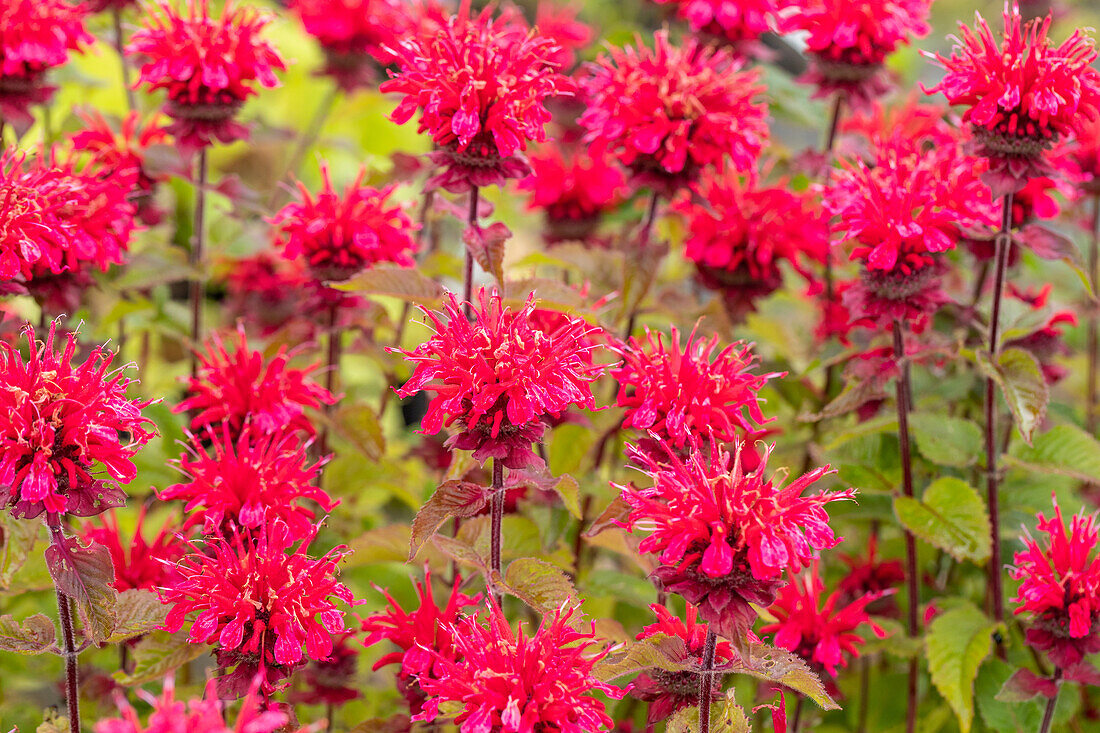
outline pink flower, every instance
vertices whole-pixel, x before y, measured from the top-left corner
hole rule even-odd
[[[85,6],[72,4],[66,0],[9,0],[0,5],[0,114],[6,121],[24,129],[32,123],[29,107],[35,104],[46,104],[56,88],[45,84],[46,71],[64,64],[68,61],[70,52],[79,51],[96,40],[85,30],[83,23],[86,12]]]
[[[1100,652],[1100,557],[1096,553],[1098,534],[1095,516],[1074,515],[1067,530],[1059,505],[1054,501],[1055,516],[1048,520],[1041,512],[1038,516],[1038,531],[1048,534],[1048,541],[1042,546],[1027,532],[1024,538],[1025,550],[1016,552],[1010,574],[1014,579],[1022,581],[1016,599],[1015,614],[1030,613],[1034,620],[1026,635],[1029,645],[1046,652],[1054,664],[1062,668],[1074,665],[1086,655]]]
[[[177,533],[171,520],[163,525],[151,543],[145,540],[143,530],[147,509],[143,504],[131,538],[124,538],[114,511],[100,515],[95,522],[85,524],[79,536],[86,541],[105,546],[110,553],[115,573],[114,588],[120,592],[130,589],[154,590],[169,584],[175,577],[174,565],[186,552],[185,542]]]
[[[363,184],[367,169],[361,168],[358,177],[340,194],[334,190],[327,165],[321,163],[322,187],[315,198],[300,181],[301,201],[286,204],[271,220],[275,244],[283,249],[283,255],[290,260],[301,256],[316,279],[342,281],[379,262],[393,262],[408,268],[415,264],[411,255],[417,250],[417,241],[412,235],[419,227],[410,220],[402,205],[388,202],[396,186],[391,185],[381,190]]]
[[[173,680],[170,676],[164,682],[162,696],[154,698],[142,689],[136,693],[153,708],[146,725],[142,724],[137,712],[123,696],[116,697],[123,718],[103,719],[95,725],[94,733],[166,733],[170,731],[180,732],[225,733],[280,733],[288,730],[289,716],[285,713],[265,708],[265,702],[258,696],[259,680],[251,682],[236,718],[232,723],[226,720],[223,701],[219,699],[214,679],[208,683],[204,697],[183,702],[175,700]],[[296,733],[306,733],[309,729],[299,728]]]
[[[290,356],[284,345],[271,359],[266,359],[261,352],[249,348],[243,327],[237,326],[235,351],[231,354],[221,336],[215,333],[209,341],[207,353],[199,355],[200,365],[196,375],[188,378],[188,395],[174,410],[178,413],[195,411],[189,427],[194,431],[226,422],[234,431],[242,431],[247,421],[262,432],[296,431],[312,437],[316,431],[304,412],[308,408],[315,409],[335,402],[335,397],[321,386],[306,379],[318,366],[296,369],[289,366]]]
[[[0,200],[0,280],[7,281],[31,276],[35,268],[46,268],[58,274],[63,269],[62,258],[65,248],[64,234],[54,226],[58,202],[47,198],[37,185],[43,174],[42,169],[32,164],[28,165],[24,156],[9,148],[0,157],[0,184],[3,190]]]
[[[474,458],[483,462],[490,457],[501,460],[511,469],[542,463],[531,451],[531,444],[542,439],[546,419],[558,417],[573,404],[593,411],[596,407],[590,384],[603,372],[603,366],[594,366],[587,355],[594,347],[587,338],[591,329],[580,319],[568,318],[550,333],[537,330],[531,317],[536,305],[533,295],[518,312],[504,306],[500,294],[480,289],[473,310],[473,321],[468,321],[453,293],[448,295],[442,315],[422,308],[436,335],[412,351],[397,350],[416,365],[413,375],[396,394],[404,398],[424,389],[435,393],[422,422],[422,433],[433,434],[455,423],[462,429],[447,442],[450,447],[473,451]]]
[[[667,347],[663,334],[646,331],[646,343],[633,338],[615,349],[623,359],[622,364],[609,372],[620,383],[616,403],[626,411],[622,426],[653,434],[677,450],[691,443],[691,437],[709,432],[715,441],[726,442],[759,433],[761,426],[768,422],[761,409],[758,393],[771,378],[782,376],[778,373],[752,374],[757,359],[748,343],[738,342],[727,346],[714,356],[719,337],[697,340],[694,329],[681,349],[679,332],[673,326]]]
[[[775,27],[782,4],[779,0],[655,0],[658,4],[673,5],[678,16],[687,21],[694,32],[719,39],[739,50],[744,47],[745,42],[754,41],[762,35]]]
[[[431,721],[438,717],[441,704],[452,703],[461,709],[454,719],[461,733],[496,731],[512,733],[533,733],[552,730],[564,733],[589,733],[610,728],[614,723],[604,710],[604,704],[589,693],[602,692],[613,698],[621,697],[621,691],[592,677],[592,667],[607,651],[591,654],[588,649],[597,642],[592,631],[584,632],[569,626],[576,609],[559,609],[546,616],[533,636],[513,630],[495,603],[484,622],[476,618],[467,618],[455,623],[452,633],[459,655],[457,660],[432,652],[442,672],[436,677],[421,679],[422,688],[430,697],[415,720]]]
[[[123,375],[123,368],[110,369],[115,355],[97,346],[83,363],[73,364],[77,348],[76,334],[66,333],[63,351],[58,353],[55,346],[56,323],[52,323],[45,343],[36,341],[33,327],[23,329],[31,350],[27,361],[11,343],[0,342],[0,431],[0,505],[9,505],[14,517],[32,519],[44,512],[91,516],[124,503],[126,497],[118,483],[129,483],[136,475],[133,455],[156,434],[151,421],[140,414],[152,401],[131,400],[125,395],[133,380]]]
[[[729,169],[721,173],[706,173],[700,182],[674,202],[672,208],[687,220],[688,230],[684,254],[695,264],[701,282],[722,294],[731,318],[739,321],[755,309],[756,302],[781,288],[784,274],[779,265],[785,262],[810,282],[815,278],[807,268],[810,263],[824,263],[829,249],[829,225],[824,211],[811,195],[792,192],[787,181],[782,179],[767,187],[750,176]]]
[[[152,226],[160,221],[162,213],[155,205],[154,198],[156,186],[161,177],[146,160],[152,147],[165,144],[169,141],[169,133],[160,123],[159,114],[142,121],[140,113],[132,111],[122,120],[120,129],[116,131],[99,112],[88,110],[78,110],[77,115],[84,127],[70,137],[73,150],[86,152],[91,158],[93,168],[102,176],[108,177],[117,173],[127,175],[132,171],[137,177],[129,198],[136,208],[136,213],[143,223]]]
[[[521,178],[530,172],[521,154],[530,142],[545,140],[544,126],[551,116],[542,104],[550,97],[573,94],[573,83],[560,73],[556,58],[560,48],[550,39],[529,31],[510,17],[492,18],[492,7],[472,17],[468,0],[464,0],[458,13],[433,35],[407,38],[393,50],[399,69],[379,90],[404,95],[390,119],[401,125],[408,121],[419,110],[421,114],[418,131],[429,135],[437,148],[431,159],[443,170],[427,184],[455,192],[502,183],[509,178]]]
[[[187,638],[192,644],[215,643],[218,662],[224,676],[219,679],[220,689],[240,695],[257,674],[262,676],[265,695],[276,689],[276,684],[307,659],[322,660],[332,654],[332,635],[344,631],[344,617],[334,602],[355,603],[351,592],[336,580],[338,564],[346,549],[338,546],[317,560],[306,554],[317,528],[296,536],[284,521],[272,518],[262,523],[258,531],[247,535],[236,533],[230,538],[208,537],[203,550],[187,555],[177,566],[182,579],[162,592],[162,601],[172,606],[163,627],[173,634],[180,630],[188,616],[197,612]]]
[[[631,696],[648,703],[647,724],[652,725],[667,719],[680,710],[698,704],[699,698],[699,675],[693,671],[670,672],[654,668],[644,671],[636,677],[628,690]],[[685,655],[681,662],[689,661],[701,666],[708,625],[697,621],[698,609],[689,602],[686,607],[686,617],[682,620],[663,606],[656,604],[649,606],[657,617],[657,622],[646,626],[635,638],[640,641],[659,635],[664,635],[682,642]],[[718,641],[715,650],[715,668],[737,659],[729,641]],[[712,688],[712,702],[716,702],[725,695],[717,685]]]
[[[298,16],[306,32],[317,40],[325,56],[325,65],[321,73],[332,77],[343,90],[350,91],[373,84],[379,68],[392,61],[392,53],[385,48],[398,44],[403,34],[408,32],[407,10],[398,0],[291,0],[289,6]]]
[[[867,593],[845,605],[839,590],[824,597],[825,587],[818,573],[817,561],[811,564],[810,574],[794,575],[789,584],[780,589],[776,601],[768,610],[778,621],[762,627],[760,633],[775,633],[774,641],[777,646],[788,649],[823,669],[831,676],[836,677],[838,667],[846,667],[849,658],[859,658],[859,647],[864,641],[857,631],[866,624],[880,639],[888,635],[867,613],[867,606],[882,597],[885,593]]]
[[[596,230],[603,215],[617,206],[625,198],[625,177],[620,168],[605,156],[597,155],[578,146],[566,152],[562,145],[542,146],[530,158],[531,176],[520,180],[519,188],[530,193],[527,209],[542,210],[547,225],[545,236],[550,243],[572,240],[585,240]]]
[[[719,635],[734,639],[743,638],[756,615],[748,604],[769,605],[781,584],[784,570],[794,573],[810,563],[815,550],[833,548],[839,541],[828,524],[827,503],[855,497],[855,489],[804,496],[805,489],[832,471],[828,466],[815,469],[781,488],[765,477],[771,447],[765,449],[758,467],[747,473],[740,462],[743,443],[737,442],[732,455],[712,438],[709,447],[694,434],[690,435],[686,459],[662,440],[665,456],[659,457],[630,445],[627,452],[653,482],[651,487],[620,486],[622,497],[631,507],[625,525],[629,531],[649,532],[639,544],[640,552],[657,554],[661,565],[652,575],[659,586],[698,606],[701,617],[711,623]]]
[[[930,30],[927,20],[932,0],[809,0],[791,4],[795,12],[786,20],[785,29],[806,31],[806,46],[812,57],[812,67],[804,80],[817,86],[816,97],[827,96],[835,92],[841,93],[849,104],[860,107],[888,91],[883,63],[886,57],[900,46],[908,44],[911,37],[924,37]]]
[[[660,31],[655,34],[655,49],[649,50],[638,37],[634,47],[614,48],[591,66],[583,83],[589,106],[578,120],[597,153],[606,149],[632,170],[639,182],[654,186],[667,195],[675,192],[697,178],[703,169],[722,167],[728,160],[738,171],[754,170],[761,149],[768,137],[766,104],[758,97],[763,91],[756,71],[742,71],[727,52],[705,47],[690,38],[680,48],[670,44],[667,32]]]
[[[373,669],[377,670],[389,664],[401,664],[397,679],[398,687],[408,702],[411,714],[419,714],[426,699],[421,682],[445,673],[436,656],[456,661],[461,657],[454,638],[455,624],[461,619],[462,609],[478,605],[481,595],[468,596],[459,591],[461,577],[456,578],[443,606],[439,606],[434,598],[430,573],[426,572],[424,581],[415,583],[418,600],[417,608],[407,612],[386,590],[382,591],[388,603],[386,610],[363,619],[361,631],[368,633],[363,643],[368,648],[386,639],[399,649],[384,655],[375,663]]]
[[[967,106],[963,118],[974,132],[979,154],[990,159],[991,166],[985,178],[996,198],[1021,189],[1029,179],[1048,170],[1042,155],[1061,136],[1070,137],[1087,123],[1100,117],[1100,72],[1089,66],[1098,57],[1096,48],[1084,31],[1078,30],[1060,46],[1054,47],[1047,37],[1052,18],[1024,23],[1016,3],[1006,3],[1004,14],[1005,31],[999,44],[985,20],[978,14],[976,33],[961,25],[962,36],[949,59],[937,54],[933,58],[947,70],[943,80],[928,93],[943,92],[951,104]]]
[[[286,69],[285,64],[273,46],[259,36],[271,18],[249,7],[237,6],[230,0],[226,2],[220,18],[211,17],[208,0],[187,0],[186,9],[180,12],[167,0],[160,0],[156,5],[151,5],[144,25],[133,34],[125,53],[141,58],[139,84],[144,82],[152,90],[165,89],[168,99],[165,111],[175,121],[167,128],[186,149],[197,149],[219,141],[227,143],[247,137],[247,129],[233,119],[245,101],[257,93],[256,84],[271,88],[279,85],[274,71]]]
[[[231,535],[234,529],[258,530],[264,522],[276,519],[285,522],[293,535],[302,536],[308,533],[316,516],[309,503],[315,503],[327,513],[337,504],[328,494],[316,485],[321,466],[308,460],[307,447],[295,433],[260,431],[247,422],[238,433],[224,423],[218,428],[210,428],[200,436],[191,436],[191,443],[176,465],[187,479],[157,493],[161,501],[178,500],[186,502],[184,510],[192,514],[184,526],[202,525],[206,534]]]

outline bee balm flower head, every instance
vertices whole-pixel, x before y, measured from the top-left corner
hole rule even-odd
[[[374,84],[379,68],[390,62],[392,55],[386,48],[399,42],[401,34],[410,31],[406,10],[398,0],[292,0],[290,7],[298,15],[306,32],[317,40],[325,57],[325,65],[321,73],[333,78],[342,90],[349,91]]]

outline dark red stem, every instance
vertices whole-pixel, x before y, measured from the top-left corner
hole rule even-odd
[[[1055,695],[1048,699],[1039,731],[1039,733],[1049,733],[1053,720],[1057,700],[1061,685],[1062,671],[1059,667],[1055,669],[1052,679],[1056,686]]]
[[[465,257],[463,301],[464,312],[468,320],[473,320],[472,294],[473,290],[473,256],[469,247],[465,246]],[[471,188],[467,223],[468,227],[477,227],[478,216],[479,190],[477,186]]]
[[[198,152],[196,183],[196,193],[194,217],[194,228],[189,259],[193,272],[190,285],[191,327],[192,352],[191,357],[191,374],[196,377],[198,368],[198,360],[197,351],[201,345],[202,315],[202,308],[204,296],[204,284],[202,267],[205,238],[205,218],[207,175],[208,171],[207,160],[207,150],[205,146]]]
[[[831,157],[836,140],[842,115],[843,97],[839,92],[836,96],[832,110],[830,124],[825,145],[825,152],[827,157]],[[826,304],[831,304],[835,296],[834,276],[831,251],[827,251],[824,272],[824,295]],[[826,367],[824,383],[824,394],[825,404],[828,404],[835,382],[835,365],[830,363]]]
[[[65,684],[66,702],[70,733],[80,733],[78,653],[75,642],[73,615],[70,599],[55,582],[55,591],[62,634],[61,655],[65,662]],[[64,536],[59,517],[54,513],[47,516],[52,541],[63,554],[67,552],[64,542]]]
[[[997,470],[998,452],[996,429],[996,385],[992,378],[987,378],[986,383],[984,412],[987,483],[987,500],[990,516],[991,538],[991,555],[988,567],[988,590],[993,618],[996,623],[1002,623],[1004,618],[1003,585],[1001,562],[998,478]],[[996,238],[994,287],[992,308],[989,329],[989,351],[991,363],[996,364],[999,351],[999,320],[1005,282],[1008,257],[1011,250],[1012,194],[1003,197],[1002,224]],[[998,643],[998,655],[1004,655],[1003,645]]]
[[[501,552],[502,544],[502,527],[505,504],[504,477],[504,465],[500,459],[493,458],[493,467],[491,510],[490,565],[490,587],[501,576],[502,568]],[[499,605],[501,599],[499,594],[494,591],[494,595]]]
[[[708,628],[703,651],[700,674],[698,703],[699,713],[699,733],[710,733],[710,706],[714,681],[712,672],[716,653],[717,637],[714,631]]]
[[[911,396],[910,387],[910,372],[905,353],[903,326],[898,320],[893,323],[893,341],[895,361],[899,372],[896,382],[896,402],[898,422],[898,432],[903,480],[903,492],[906,497],[914,497],[912,470],[911,444],[908,423]],[[907,635],[914,640],[919,633],[918,609],[920,600],[917,567],[917,552],[915,536],[907,529],[905,533],[906,579],[908,600],[907,617]],[[917,662],[915,658],[910,661],[907,682],[907,698],[906,731],[912,733],[915,729],[918,709]]]

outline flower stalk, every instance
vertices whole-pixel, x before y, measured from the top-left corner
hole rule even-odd
[[[830,124],[825,145],[825,153],[827,158],[831,157],[838,134],[843,104],[843,94],[837,93],[832,110]],[[824,297],[827,304],[832,303],[835,296],[833,261],[831,250],[826,250],[824,273]],[[824,403],[828,404],[835,382],[836,365],[830,362],[826,367],[823,390]],[[813,423],[814,441],[818,437],[816,433],[820,430],[820,421]]]
[[[330,307],[329,316],[325,380],[325,388],[328,393],[335,395],[336,379],[339,368],[341,353],[341,335],[338,323],[339,306],[334,302]],[[319,455],[322,459],[327,453],[328,445],[328,427],[326,426],[321,433],[319,443]],[[335,409],[335,401],[331,404],[325,406],[330,415]]]
[[[710,733],[710,704],[714,681],[713,670],[716,652],[717,636],[714,630],[708,627],[701,663],[699,685],[699,733]]]
[[[1048,699],[1040,727],[1039,733],[1049,733],[1052,725],[1057,699],[1061,688],[1062,668],[1056,667],[1052,676],[1052,680],[1055,685],[1055,692],[1053,696]]]
[[[54,584],[62,636],[61,655],[65,663],[65,683],[66,709],[69,720],[69,733],[80,733],[81,729],[79,707],[79,693],[78,652],[75,642],[73,611],[69,597],[62,589],[55,577]],[[48,516],[51,541],[63,555],[66,551],[60,517],[52,512]]]
[[[464,314],[468,320],[472,320],[473,314],[472,294],[473,288],[473,265],[474,261],[472,252],[468,244],[465,248],[465,257],[463,291]],[[471,186],[469,194],[469,207],[467,221],[467,226],[471,228],[476,227],[478,219],[479,187]]]
[[[490,587],[494,586],[497,578],[501,577],[502,571],[501,551],[502,547],[502,527],[505,505],[504,476],[504,463],[498,458],[493,458],[493,469],[491,505],[490,569]],[[501,601],[501,594],[494,589],[493,594],[495,601],[499,605]]]
[[[205,241],[205,217],[208,168],[207,147],[202,147],[198,153],[195,192],[194,229],[192,237],[192,245],[189,255],[189,263],[193,271],[190,286],[191,328],[191,339],[193,347],[191,355],[191,376],[197,375],[199,365],[196,350],[202,339],[202,308],[205,290],[202,269]]]
[[[1003,582],[1001,572],[1001,553],[999,539],[999,506],[997,465],[998,451],[996,428],[996,386],[992,377],[987,377],[985,393],[985,437],[987,480],[987,500],[990,517],[991,537],[991,555],[988,567],[988,589],[992,614],[996,623],[1003,623],[1004,615]],[[996,364],[999,351],[999,321],[1004,289],[1008,257],[1011,250],[1012,194],[1003,196],[1002,225],[996,237],[995,252],[995,267],[993,300],[989,330],[989,352],[991,364]]]
[[[899,372],[896,381],[896,405],[898,421],[898,432],[904,495],[910,498],[914,496],[912,469],[911,443],[908,422],[911,398],[910,377],[904,342],[904,325],[896,320],[893,325],[893,341],[895,361]],[[917,572],[916,540],[912,532],[906,529],[905,534],[906,568],[906,583],[908,600],[907,615],[907,635],[913,640],[919,635],[918,609],[919,605],[919,588]],[[913,733],[916,725],[918,704],[917,685],[918,663],[915,657],[909,661],[907,684],[906,733]]]

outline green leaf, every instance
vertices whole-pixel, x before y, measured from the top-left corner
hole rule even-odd
[[[573,517],[577,519],[582,519],[579,497],[579,485],[575,478],[568,474],[560,475],[552,488],[562,500],[566,508]]]
[[[117,621],[114,629],[107,641],[109,643],[120,643],[156,630],[163,626],[169,607],[162,603],[156,593],[147,590],[130,589],[119,593],[115,608]]]
[[[445,482],[439,486],[428,501],[421,507],[413,521],[408,559],[412,560],[423,545],[450,516],[469,517],[478,513],[486,504],[490,496],[491,489],[472,482],[454,480]]]
[[[97,644],[105,642],[115,627],[115,607],[118,594],[112,586],[114,579],[114,567],[107,548],[97,543],[85,547],[75,538],[63,538],[62,544],[53,543],[44,550],[47,565],[58,588],[73,601],[87,638]]]
[[[909,426],[919,452],[927,459],[937,464],[958,467],[970,466],[982,455],[983,437],[979,427],[970,421],[943,415],[924,413],[914,413],[909,416]]]
[[[727,692],[725,697],[711,705],[709,712],[711,733],[748,733],[751,729],[748,719],[743,709],[735,700],[735,690],[731,688]],[[699,708],[696,704],[680,710],[668,720],[666,733],[696,733],[699,729]]]
[[[381,424],[373,408],[365,404],[343,406],[333,414],[332,421],[335,432],[347,441],[371,461],[376,462],[382,459],[385,451],[385,440]]]
[[[1013,672],[1013,667],[1006,662],[994,657],[983,665],[975,683],[975,693],[978,711],[987,728],[1005,733],[1014,733],[1021,730],[1025,731],[1038,730],[1043,712],[1042,704],[1033,702],[1017,703],[1009,702],[998,699],[998,694]]]
[[[548,447],[548,468],[551,474],[560,475],[574,472],[579,469],[585,456],[591,447],[592,439],[592,431],[585,426],[573,423],[564,423],[553,430]]]
[[[0,616],[0,649],[24,655],[37,655],[49,650],[54,644],[56,637],[56,631],[53,621],[43,614],[39,613],[29,617],[21,624],[9,615]]]
[[[693,705],[679,710],[669,718],[666,727],[666,733],[697,733],[700,725],[699,705]]]
[[[597,662],[593,669],[593,675],[601,681],[608,682],[617,678],[650,669],[658,669],[669,672],[681,672],[696,669],[697,665],[691,658],[682,639],[664,634],[655,634],[644,639],[627,644],[624,650],[612,654]]]
[[[0,514],[0,589],[7,589],[11,587],[15,574],[24,564],[33,550],[41,523],[37,521],[23,520],[11,517],[6,511]]]
[[[386,264],[379,264],[368,269],[348,281],[330,284],[335,290],[352,291],[367,295],[395,297],[401,300],[428,305],[436,305],[444,293],[439,284],[415,269]]]
[[[1038,362],[1030,352],[1019,348],[1009,348],[1001,352],[995,365],[991,363],[987,354],[978,353],[978,365],[985,375],[993,379],[1001,389],[1011,411],[1016,425],[1025,442],[1031,445],[1033,432],[1043,422],[1049,400],[1049,388]]]
[[[984,613],[969,603],[963,603],[935,618],[929,627],[926,638],[926,648],[929,670],[933,684],[955,712],[962,733],[969,733],[974,713],[974,683],[981,663],[989,655],[992,648],[992,635],[998,627],[986,617]]]
[[[541,614],[551,612],[563,606],[576,606],[579,602],[579,598],[571,582],[560,569],[542,560],[531,558],[519,558],[508,565],[504,573],[504,590],[518,597]]]
[[[159,680],[185,664],[205,654],[210,649],[204,644],[194,644],[189,642],[186,633],[171,634],[165,631],[157,631],[147,635],[133,649],[133,671],[128,674],[121,671],[115,672],[113,678],[121,684],[131,686]]]
[[[1006,461],[1037,472],[1051,472],[1088,482],[1100,482],[1100,442],[1080,428],[1072,425],[1059,425],[1035,437],[1032,445],[1019,447],[1006,456]]]
[[[750,675],[759,679],[784,685],[808,697],[825,710],[841,709],[829,695],[820,679],[800,657],[786,650],[761,644],[750,644],[748,648],[749,654],[744,658],[736,658],[732,663],[722,666],[721,670],[729,673]]]
[[[894,502],[895,514],[902,524],[923,541],[950,554],[959,561],[971,561],[981,566],[990,558],[990,520],[984,503],[978,492],[962,480],[952,477],[943,477],[932,483],[925,491],[921,500],[903,496],[896,497]]]

